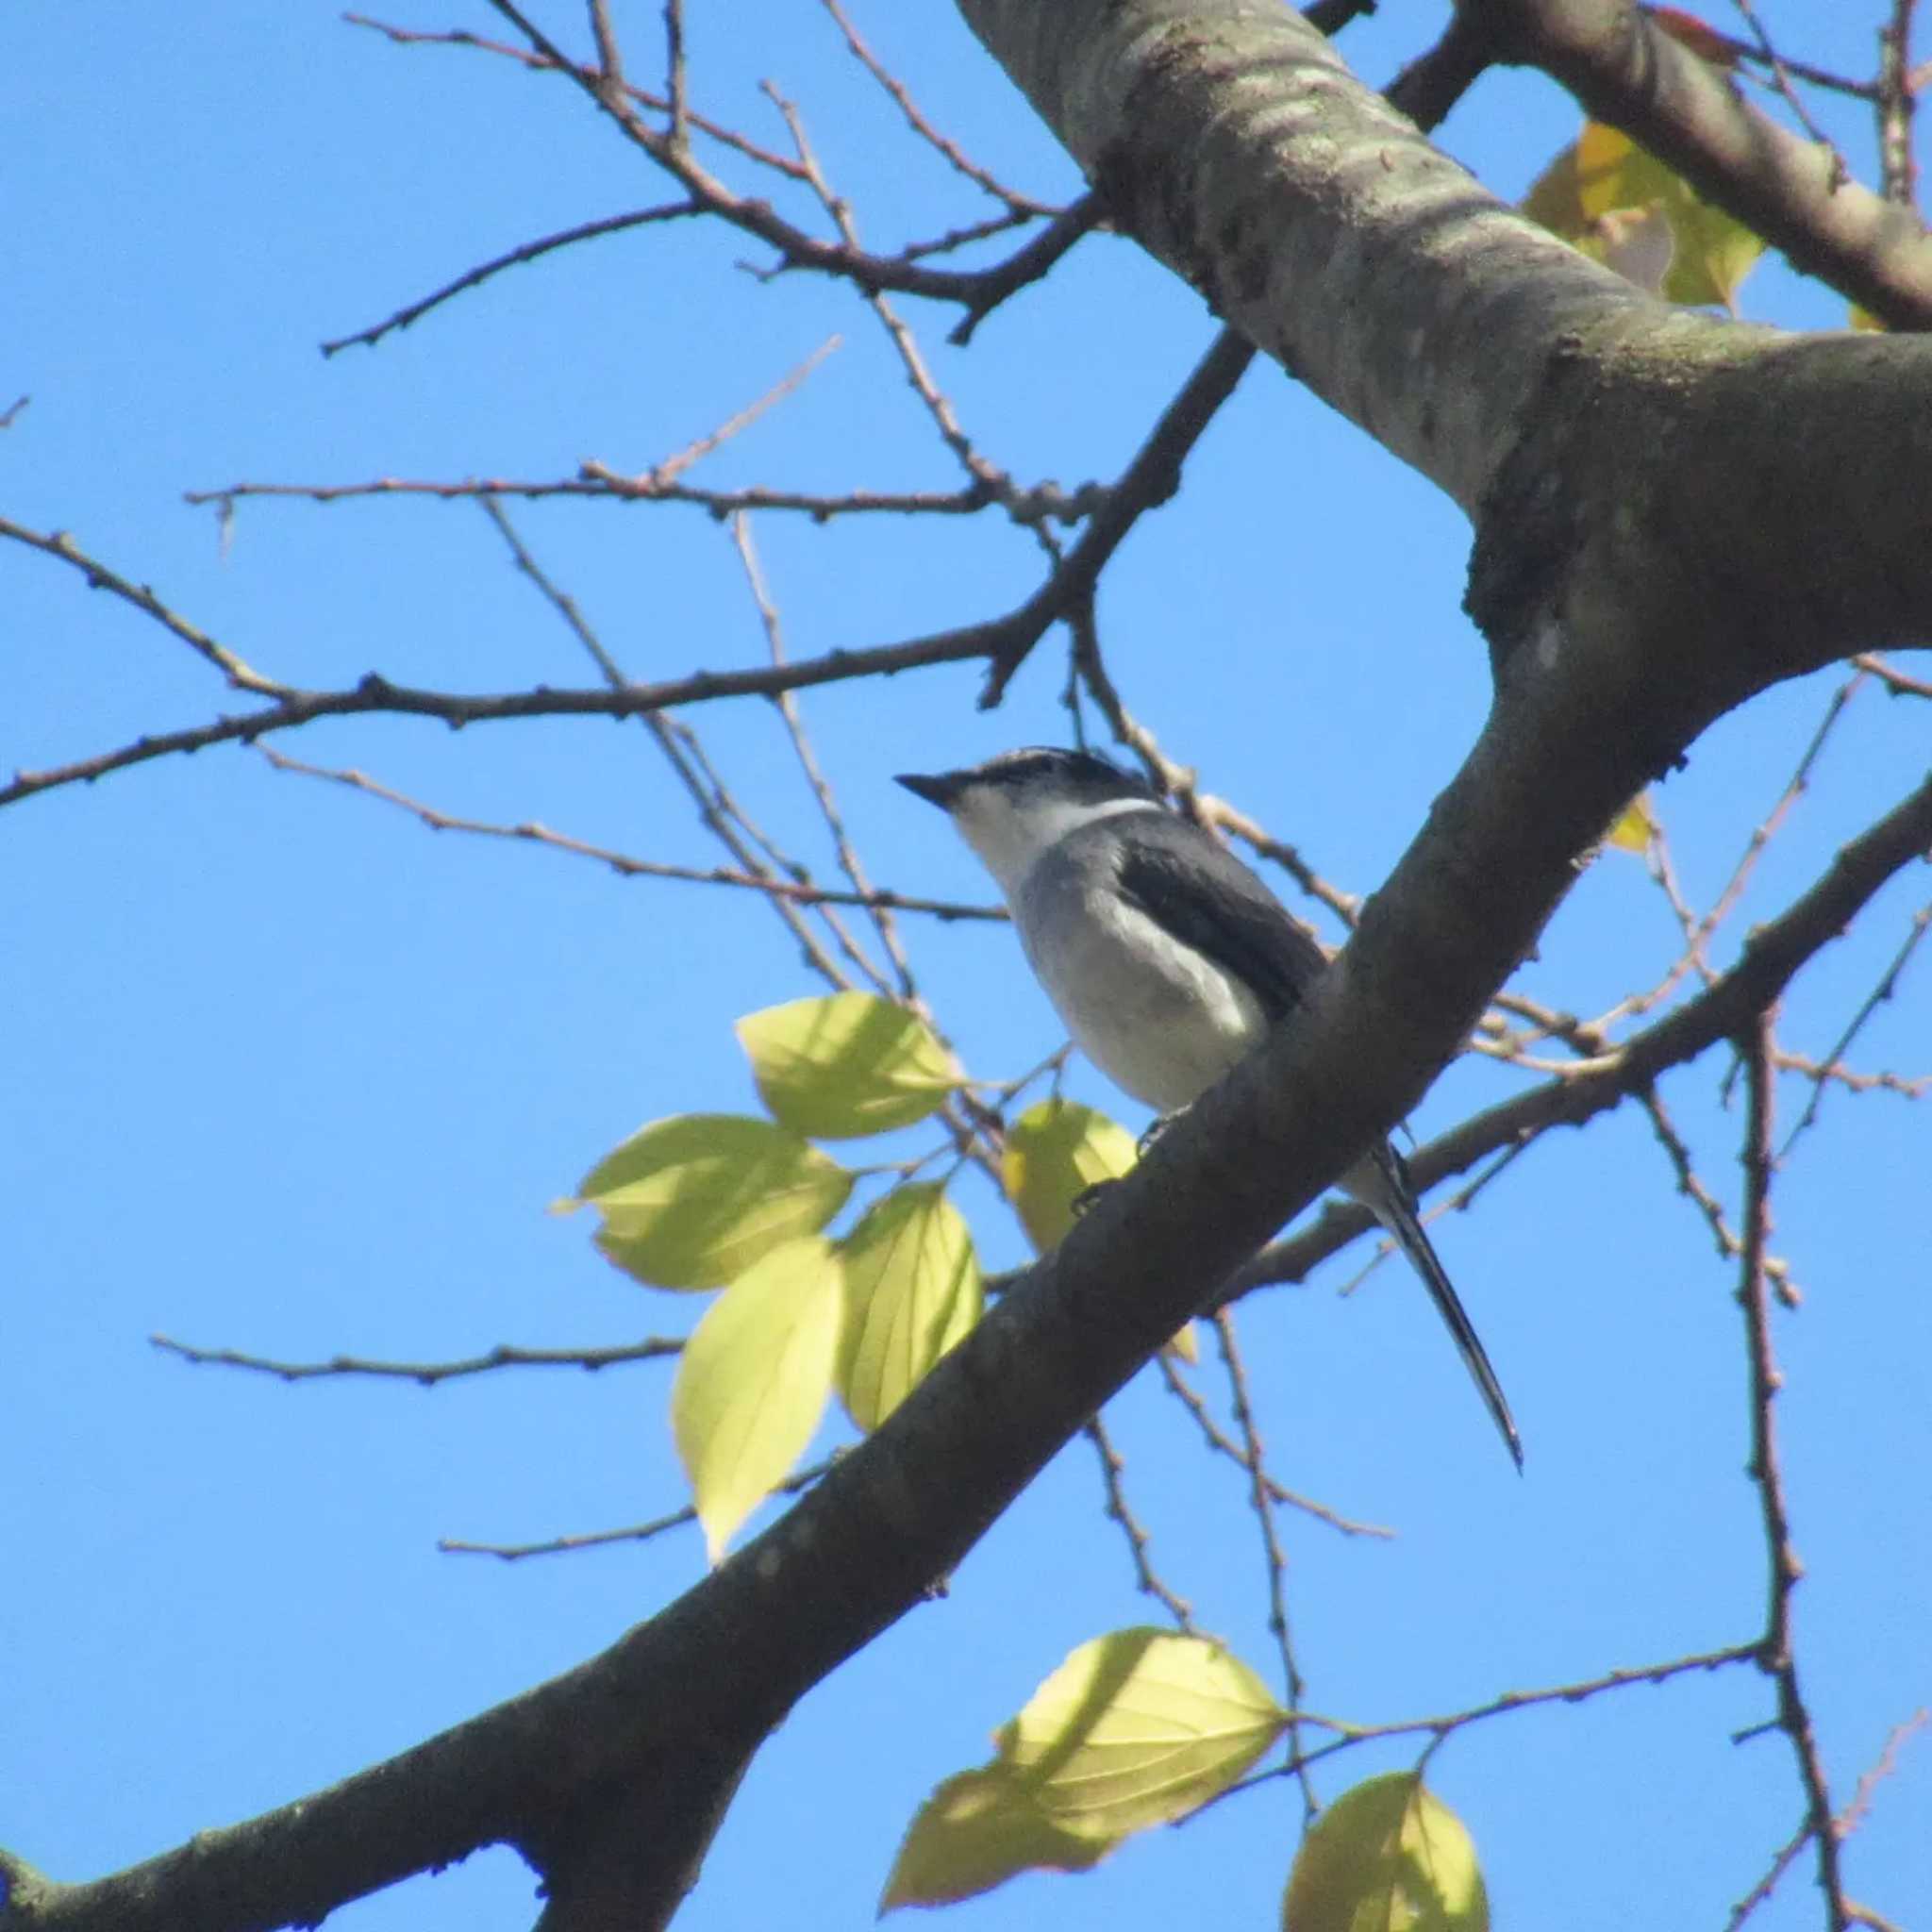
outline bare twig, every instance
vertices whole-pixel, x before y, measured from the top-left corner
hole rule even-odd
[[[1738,1932],[1758,1907],[1768,1901],[1784,1874],[1807,1843],[1811,1835],[1811,1824],[1807,1815],[1774,1857],[1767,1870],[1747,1894],[1735,1905],[1726,1923],[1725,1932]]]
[[[838,0],[822,0],[822,4],[839,27],[850,51],[899,108],[909,127],[956,171],[1013,211],[1035,217],[1055,214],[1053,207],[1009,189],[965,155],[957,143],[941,134],[917,106],[904,83],[883,64],[857,30]]]
[[[282,484],[249,482],[184,492],[184,501],[229,511],[242,500],[285,498],[323,504],[364,498],[418,496],[446,501],[516,498],[529,501],[564,496],[616,502],[664,502],[696,507],[719,521],[739,511],[766,510],[798,513],[822,522],[839,514],[974,515],[987,508],[991,499],[974,491],[882,491],[860,489],[831,494],[753,485],[734,490],[704,490],[676,482],[654,483],[651,471],[629,475],[591,458],[573,476],[550,478],[494,477],[450,479],[382,477],[348,484]],[[1086,511],[1081,499],[1052,487],[1020,496],[1026,515],[1074,521]]]
[[[1045,619],[1030,639],[1016,631],[1013,645],[994,658],[980,701],[981,708],[995,708],[1027,654],[1055,616],[1074,608],[1091,595],[1101,572],[1141,514],[1170,500],[1179,488],[1182,464],[1253,361],[1254,347],[1231,328],[1223,330],[1157,422],[1127,468],[1105,496],[1083,536],[1027,606]]]
[[[384,784],[354,768],[324,768],[260,745],[261,756],[277,771],[336,784],[408,813],[429,829],[532,844],[598,863],[625,877],[658,878],[774,893],[806,905],[824,903],[926,914],[944,920],[1004,922],[1009,917],[1005,908],[927,899],[886,889],[868,893],[790,879],[758,875],[727,867],[693,867],[646,859],[565,835],[530,821],[509,824],[480,821],[442,811]]]
[[[259,695],[277,697],[288,695],[291,688],[260,675],[238,656],[162,602],[148,586],[137,585],[82,549],[65,531],[40,533],[0,516],[0,537],[47,554],[80,573],[91,589],[105,591],[154,621],[223,673],[229,686]]]
[[[1789,1737],[1806,1796],[1807,1830],[1816,1847],[1819,1879],[1832,1932],[1843,1932],[1852,1923],[1842,1889],[1839,1832],[1810,1717],[1800,1685],[1792,1638],[1791,1596],[1804,1572],[1794,1548],[1777,1449],[1774,1400],[1782,1382],[1771,1336],[1766,1260],[1771,1224],[1770,1195],[1775,1162],[1773,1148],[1774,1085],[1772,1010],[1765,1010],[1740,1047],[1745,1058],[1747,1118],[1741,1162],[1745,1178],[1744,1241],[1738,1299],[1743,1310],[1750,1386],[1751,1448],[1748,1469],[1758,1493],[1768,1571],[1766,1627],[1757,1661],[1776,1686],[1777,1724]]]
[[[1890,17],[1878,33],[1880,54],[1875,100],[1882,190],[1888,198],[1910,208],[1916,205],[1918,172],[1914,135],[1918,93],[1912,83],[1910,42],[1916,0],[1894,0]]]
[[[1832,156],[1836,180],[1840,183],[1851,179],[1851,172],[1841,153],[1818,126],[1793,88],[1791,72],[1757,16],[1751,0],[1731,0],[1734,7],[1750,28],[1756,46],[1756,56],[1770,71],[1773,87],[1809,139]]]
[[[1890,695],[1932,699],[1932,682],[1912,677],[1899,670],[1878,653],[1859,654],[1852,660],[1857,667],[1870,674],[1883,684]]]
[[[262,1374],[289,1383],[313,1379],[362,1377],[408,1381],[426,1387],[508,1368],[562,1367],[593,1372],[617,1364],[663,1358],[680,1354],[684,1343],[673,1338],[648,1338],[634,1343],[575,1349],[534,1348],[501,1343],[478,1356],[434,1362],[405,1362],[340,1355],[319,1361],[291,1362],[227,1349],[201,1349],[158,1333],[149,1336],[150,1344],[193,1364],[225,1366]]]
[[[1082,1431],[1097,1452],[1106,1495],[1105,1515],[1120,1527],[1127,1543],[1139,1591],[1158,1600],[1180,1631],[1195,1633],[1191,1606],[1163,1581],[1152,1565],[1149,1535],[1128,1504],[1124,1491],[1124,1464],[1100,1417],[1094,1417]]]
[[[609,234],[704,213],[701,203],[688,199],[585,223],[521,245],[473,269],[426,296],[403,308],[383,321],[353,334],[322,342],[320,351],[325,358],[354,345],[374,345],[391,332],[404,329],[436,308],[513,266],[522,265],[566,247]]]
[[[1371,1741],[1408,1736],[1426,1736],[1436,1743],[1460,1728],[1501,1716],[1555,1704],[1575,1705],[1638,1685],[1661,1685],[1685,1674],[1706,1674],[1757,1659],[1759,1646],[1749,1643],[1688,1656],[1651,1665],[1614,1669],[1596,1677],[1526,1691],[1507,1691],[1482,1705],[1456,1712],[1375,1724],[1357,1724],[1303,1712],[1304,1722],[1338,1734],[1298,1758],[1240,1781],[1211,1803],[1290,1774],[1299,1774],[1325,1759]]]
[[[67,785],[92,782],[114,772],[164,757],[192,753],[225,742],[254,743],[267,735],[297,728],[320,718],[383,713],[434,718],[453,727],[521,718],[554,716],[644,717],[676,706],[738,695],[761,694],[930,665],[994,656],[1010,648],[1008,640],[1038,622],[1029,606],[1007,619],[874,649],[834,652],[780,668],[765,666],[723,673],[701,673],[658,684],[579,690],[545,688],[493,694],[457,693],[400,686],[373,672],[346,690],[291,692],[261,709],[175,731],[142,736],[123,746],[60,766],[15,773],[10,782],[0,785],[0,807]]]
[[[342,16],[346,24],[370,29],[398,46],[438,45],[477,51],[511,60],[535,73],[564,73],[582,81],[594,83],[596,73],[528,47],[514,46],[463,30],[426,31],[405,28],[353,11]],[[688,123],[708,137],[758,165],[799,179],[794,163],[761,147],[747,137],[688,109]],[[625,84],[625,96],[649,111],[673,116],[674,105],[669,98]]]
[[[1611,1051],[1563,1068],[1546,1082],[1470,1117],[1416,1152],[1409,1164],[1419,1188],[1425,1190],[1507,1144],[1533,1137],[1555,1124],[1577,1125],[1645,1091],[1663,1072],[1695,1058],[1714,1044],[1732,1039],[1778,996],[1806,963],[1844,932],[1860,909],[1900,871],[1920,859],[1932,841],[1932,777],[1927,778],[1840,851],[1824,873],[1779,916],[1753,929],[1732,969],[1706,990]],[[1270,1245],[1229,1283],[1227,1299],[1270,1283],[1302,1280],[1315,1266],[1373,1226],[1373,1216],[1356,1205],[1335,1202],[1304,1233]]]
[[[1904,1745],[1932,1720],[1932,1708],[1921,1707],[1890,1729],[1875,1762],[1860,1776],[1851,1799],[1839,1814],[1836,1823],[1840,1839],[1848,1838],[1862,1824],[1879,1786],[1893,1774]]]
[[[571,1553],[623,1542],[641,1542],[698,1521],[695,1507],[689,1506],[638,1525],[566,1536],[523,1544],[488,1543],[456,1539],[440,1539],[436,1547],[443,1553],[487,1555],[508,1562],[534,1557]],[[770,1492],[775,1495],[796,1495],[821,1479],[838,1459],[837,1454],[794,1474]]]
[[[1196,1424],[1209,1449],[1246,1470],[1248,1466],[1244,1452],[1215,1422],[1199,1393],[1187,1381],[1168,1352],[1157,1357],[1157,1366],[1170,1391]],[[1330,1507],[1284,1486],[1271,1473],[1264,1475],[1269,1495],[1274,1502],[1303,1512],[1348,1536],[1392,1540],[1396,1533],[1392,1528],[1343,1516]]]
[[[1240,1459],[1250,1478],[1250,1506],[1255,1517],[1263,1557],[1269,1626],[1280,1658],[1289,1720],[1286,1732],[1291,1761],[1301,1759],[1300,1712],[1305,1702],[1306,1685],[1297,1661],[1289,1623],[1285,1581],[1286,1562],[1274,1515],[1274,1502],[1267,1481],[1264,1446],[1254,1412],[1246,1374],[1231,1311],[1224,1307],[1214,1312],[1212,1322],[1228,1383],[1230,1407],[1241,1442]],[[1320,1807],[1312,1783],[1304,1772],[1300,1778],[1306,1821],[1311,1823]]]
[[[680,737],[694,742],[691,732],[662,708],[641,714],[640,722],[692,797],[702,822],[744,872],[756,877],[773,876],[734,826],[735,809],[717,785],[708,787]],[[504,539],[518,568],[555,609],[614,690],[629,690],[623,672],[570,596],[555,584],[537,563],[499,504],[486,500],[482,507]],[[799,944],[808,962],[837,990],[851,983],[808,923],[807,908],[780,895],[767,893],[766,903]],[[828,921],[833,917],[822,904],[813,909]]]
[[[1840,1066],[1842,1057],[1879,1007],[1894,998],[1903,971],[1932,926],[1932,903],[1926,904],[1913,916],[1905,939],[1871,993],[1867,996],[1825,1056],[1806,1108],[1780,1150],[1780,1159],[1789,1154],[1794,1141],[1816,1122],[1828,1074],[1837,1074],[1848,1084],[1855,1084],[1855,1076],[1843,1074]]]
[[[831,838],[838,862],[857,893],[871,896],[870,880],[851,841],[833,792],[807,736],[799,708],[790,693],[778,693],[773,699],[802,771]],[[818,906],[849,960],[883,993],[912,997],[912,973],[891,913],[873,905],[869,908],[874,927],[895,976],[890,980],[843,921],[822,900]],[[733,541],[767,641],[769,656],[774,665],[786,662],[781,621],[763,576],[747,519],[739,516],[730,525]]]
[[[1695,1205],[1710,1228],[1721,1258],[1729,1262],[1744,1255],[1744,1242],[1730,1226],[1719,1199],[1696,1173],[1690,1148],[1673,1122],[1656,1087],[1649,1087],[1639,1096],[1659,1142],[1670,1160],[1676,1176],[1678,1191]],[[1801,1299],[1790,1279],[1789,1262],[1767,1255],[1762,1261],[1765,1273],[1776,1285],[1780,1299],[1788,1306],[1796,1306]]]

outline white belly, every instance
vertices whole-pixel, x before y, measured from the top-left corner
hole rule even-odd
[[[1079,1048],[1118,1086],[1165,1115],[1186,1107],[1257,1044],[1266,1031],[1266,1016],[1247,990],[1200,954],[1179,945],[1140,909],[1109,893],[1087,898],[1076,916],[1045,921],[1051,938],[1028,931],[1040,922],[1022,916],[1022,936],[1034,970]]]

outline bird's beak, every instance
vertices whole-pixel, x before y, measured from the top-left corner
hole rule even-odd
[[[895,781],[917,796],[942,809],[948,809],[963,785],[964,774],[945,773],[935,774],[902,774],[896,775]]]

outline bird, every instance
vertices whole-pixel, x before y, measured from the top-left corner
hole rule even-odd
[[[1299,1007],[1328,966],[1327,955],[1255,873],[1205,828],[1169,808],[1142,778],[1089,751],[1027,746],[947,773],[897,774],[896,783],[945,813],[1001,890],[1031,969],[1078,1047],[1113,1083],[1166,1119],[1184,1110]],[[1341,1182],[1392,1235],[1428,1291],[1519,1470],[1523,1467],[1522,1441],[1498,1378],[1422,1222],[1406,1165],[1394,1146],[1381,1140],[1346,1172]]]

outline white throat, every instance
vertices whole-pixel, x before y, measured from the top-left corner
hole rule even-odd
[[[1127,813],[1161,812],[1164,808],[1154,799],[1128,795],[1096,802],[1052,796],[1035,797],[1019,802],[991,790],[972,792],[961,799],[953,815],[959,832],[985,865],[1009,902],[1039,861],[1071,833],[1102,820]]]

